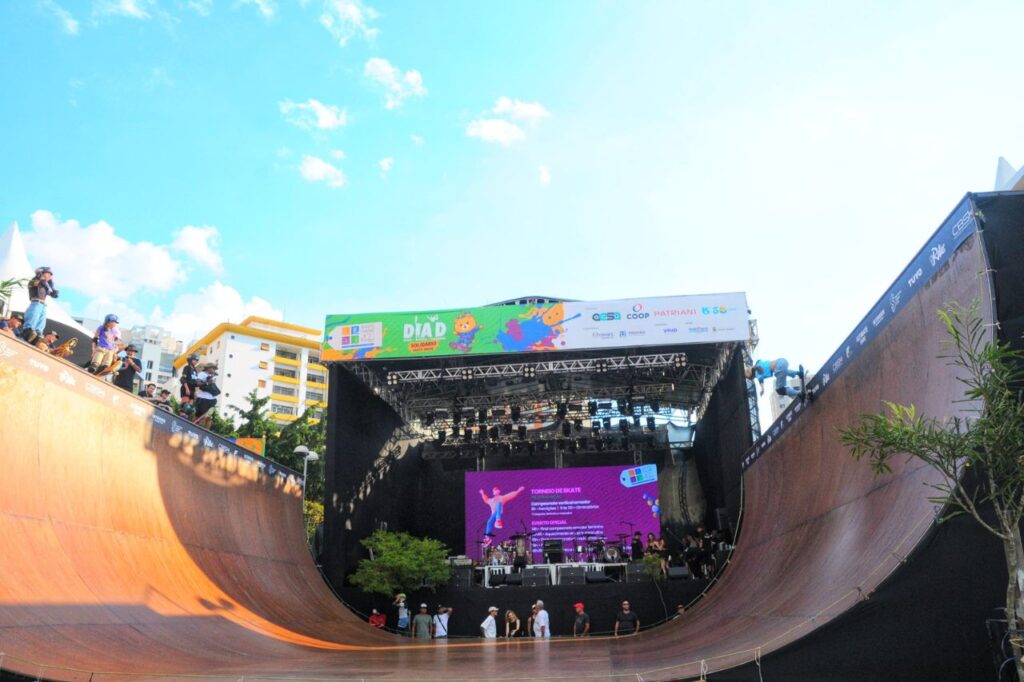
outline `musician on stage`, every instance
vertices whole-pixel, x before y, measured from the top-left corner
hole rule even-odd
[[[643,557],[644,547],[640,530],[633,533],[631,545],[631,561],[640,561]]]

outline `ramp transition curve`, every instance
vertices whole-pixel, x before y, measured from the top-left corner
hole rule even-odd
[[[898,466],[894,474],[876,480],[865,465],[854,462],[838,443],[833,429],[879,407],[883,399],[912,402],[931,415],[953,414],[960,388],[939,356],[942,336],[933,311],[948,300],[989,299],[982,244],[977,236],[969,238],[878,336],[744,475],[745,507],[741,541],[720,583],[682,619],[630,638],[420,645],[371,629],[339,603],[322,580],[303,541],[299,486],[287,473],[224,451],[222,444],[131,397],[27,346],[0,339],[0,667],[59,680],[190,679],[593,679],[665,680],[698,677],[702,663],[712,672],[742,665],[796,641],[864,599],[892,572],[932,525],[934,510],[924,486],[933,476],[926,468]]]

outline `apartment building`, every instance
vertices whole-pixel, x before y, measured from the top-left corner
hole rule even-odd
[[[137,347],[139,363],[142,368],[139,379],[142,384],[151,382],[164,387],[173,377],[173,361],[182,353],[183,343],[172,336],[171,332],[154,325],[139,325],[125,331],[122,340]]]
[[[190,353],[199,354],[201,363],[214,362],[219,366],[218,386],[221,390],[217,407],[221,415],[238,419],[230,406],[246,409],[245,395],[255,389],[260,397],[270,397],[270,418],[281,424],[287,424],[300,416],[306,408],[314,408],[313,418],[319,420],[326,405],[327,387],[327,368],[320,364],[320,330],[257,317],[249,317],[239,324],[223,323],[213,329],[173,361],[174,374],[178,376]]]

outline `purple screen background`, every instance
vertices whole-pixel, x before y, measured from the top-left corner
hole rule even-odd
[[[573,541],[591,537],[617,540],[617,534],[632,531],[626,521],[634,524],[633,530],[641,532],[645,542],[648,531],[660,537],[660,521],[644,497],[645,492],[652,500],[658,498],[658,485],[656,480],[650,483],[627,487],[620,483],[620,473],[633,467],[623,466],[481,472],[467,472],[465,478],[465,555],[475,559],[483,559],[485,550],[478,542],[483,540],[491,509],[481,498],[480,489],[492,498],[492,488],[498,487],[503,496],[524,487],[516,497],[503,505],[502,528],[493,528],[492,546],[499,544],[525,528],[538,533],[532,537],[533,562],[542,560],[543,539],[563,539],[567,553]],[[629,537],[625,541],[628,552]]]

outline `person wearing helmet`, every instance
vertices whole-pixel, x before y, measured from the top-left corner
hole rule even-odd
[[[136,375],[141,372],[141,367],[136,358],[137,348],[133,345],[128,344],[124,351],[124,357],[121,358],[121,367],[118,371],[113,383],[124,390],[134,393],[134,384]]]
[[[25,319],[22,337],[26,342],[32,344],[43,335],[46,323],[46,297],[58,298],[60,292],[53,286],[52,271],[49,267],[40,267],[35,269],[35,276],[28,282],[28,291],[31,302],[25,311]]]
[[[92,358],[90,362],[89,370],[92,374],[97,374],[113,365],[116,360],[116,355],[120,345],[121,333],[118,327],[119,319],[115,314],[108,314],[104,319],[103,324],[97,328],[92,341]]]
[[[188,357],[185,365],[182,369],[182,373],[180,379],[181,384],[180,393],[180,397],[188,396],[194,399],[197,391],[199,370],[198,369],[199,356],[192,352]]]

